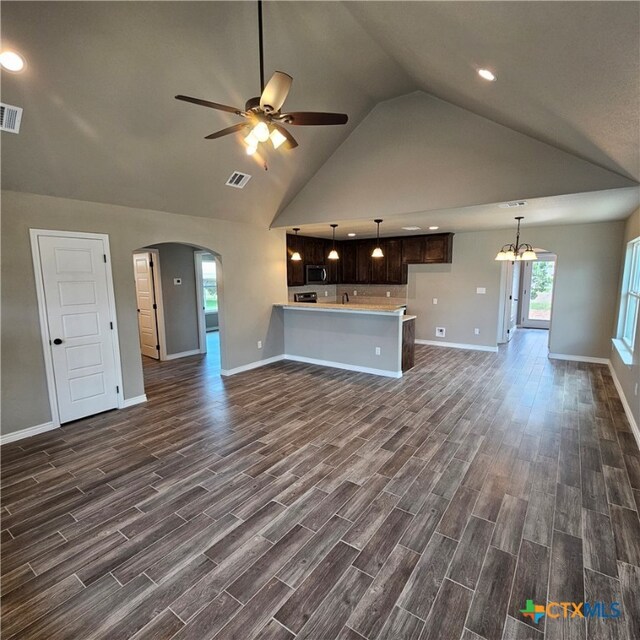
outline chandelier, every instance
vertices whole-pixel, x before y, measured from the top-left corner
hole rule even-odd
[[[525,243],[520,243],[520,221],[525,218],[522,216],[514,217],[517,221],[517,227],[516,240],[515,244],[505,244],[496,256],[495,261],[530,261],[537,260],[537,256],[531,244]]]

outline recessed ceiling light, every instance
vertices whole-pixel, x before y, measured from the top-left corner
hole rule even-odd
[[[429,226],[429,230],[435,230],[439,229],[439,226]]]
[[[403,230],[412,231],[420,230],[421,228],[418,226],[405,226],[407,227],[402,227]]]
[[[484,79],[490,81],[495,81],[496,77],[493,72],[487,69],[479,69],[478,71],[478,75]]]
[[[350,237],[355,237],[356,235],[357,234],[352,232],[347,234],[349,238]]]
[[[23,69],[25,64],[24,59],[20,55],[15,52],[7,50],[0,54],[0,65],[5,69],[12,72],[18,72]]]

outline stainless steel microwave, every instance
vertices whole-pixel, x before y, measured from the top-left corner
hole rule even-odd
[[[306,285],[315,284],[324,284],[328,282],[328,272],[326,267],[322,265],[306,265]]]

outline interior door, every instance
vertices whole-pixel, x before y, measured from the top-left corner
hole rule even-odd
[[[153,263],[153,255],[149,252],[142,252],[133,254],[134,271],[137,303],[139,336],[142,354],[152,358],[159,359],[159,351],[157,309],[155,295]]]
[[[113,331],[107,282],[107,269],[105,247],[102,239],[49,236],[39,236],[38,241],[45,298],[46,312],[60,422],[64,423],[117,407],[118,397]]]
[[[539,253],[537,261],[530,261],[523,263],[522,295],[521,316],[521,326],[529,328],[536,328],[549,329],[550,325],[555,269],[555,255]]]

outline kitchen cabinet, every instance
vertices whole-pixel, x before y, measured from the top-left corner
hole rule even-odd
[[[452,257],[453,233],[447,233],[445,234],[433,234],[418,236],[406,237],[402,239],[402,259],[403,263],[408,264],[452,263]]]
[[[305,283],[304,256],[303,243],[304,245],[304,239],[298,236],[287,234],[287,278],[288,286],[303,286]],[[291,257],[296,250],[301,254],[302,260],[298,261],[292,261]]]
[[[312,237],[287,235],[287,274],[289,286],[301,286],[305,284],[305,265],[324,265],[328,272],[328,284],[407,284],[408,264],[421,264],[452,263],[453,233],[444,233],[405,237],[382,238],[379,242],[385,257],[377,259],[372,258],[371,254],[376,244],[375,239],[364,239],[337,241],[335,246],[340,257],[338,261],[329,260],[328,255],[333,246],[332,240]],[[291,262],[290,257],[296,249],[301,254],[302,260],[298,262]]]
[[[340,282],[348,284],[356,282],[356,265],[357,243],[354,241],[341,242],[338,249],[340,257]]]
[[[404,372],[412,368],[415,364],[415,318],[404,319],[402,325],[402,360],[401,369]]]
[[[368,240],[358,240],[356,243],[356,274],[355,284],[371,284],[372,264],[371,254],[374,248],[374,241]]]
[[[407,280],[407,267],[403,264],[402,257],[402,243],[401,239],[381,239],[380,246],[383,252],[383,258],[371,258],[371,273],[370,284],[406,284]],[[375,241],[371,246],[371,252],[375,245]]]

